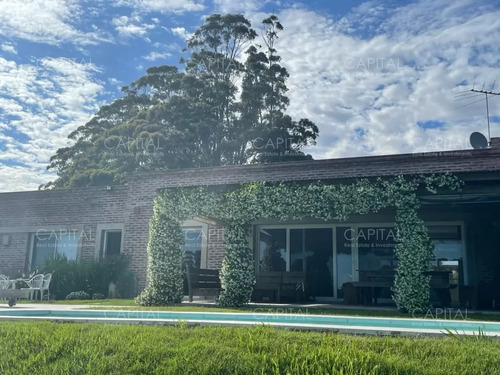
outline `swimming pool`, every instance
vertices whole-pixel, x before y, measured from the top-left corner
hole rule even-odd
[[[180,322],[185,322],[189,324],[216,325],[257,325],[261,324],[302,329],[316,329],[377,334],[442,334],[449,330],[463,334],[478,334],[480,329],[484,334],[492,336],[500,336],[500,323],[494,322],[459,320],[395,318],[343,316],[302,314],[253,313],[189,312],[142,310],[137,311],[125,310],[102,310],[24,309],[8,310],[0,310],[0,319],[35,320],[80,321],[163,324],[176,324]]]

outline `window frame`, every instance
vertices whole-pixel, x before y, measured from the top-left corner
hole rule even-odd
[[[192,219],[183,222],[181,226],[182,231],[191,229],[196,230],[201,230],[202,234],[201,244],[200,267],[200,269],[206,269],[208,261],[208,224],[204,222]]]
[[[107,255],[108,235],[108,234],[113,233],[120,233],[120,244],[119,255],[123,254],[122,253],[123,245],[123,231],[119,229],[114,229],[112,230],[103,230],[104,234],[103,240],[102,251],[102,260],[106,259]]]
[[[255,273],[257,277],[259,273],[260,229],[286,229],[287,237],[286,249],[287,253],[287,258],[286,271],[289,272],[290,260],[290,229],[332,228],[333,236],[333,269],[337,271],[337,250],[336,243],[337,227],[351,227],[356,233],[352,241],[352,269],[353,281],[359,281],[359,257],[357,239],[359,228],[374,227],[372,228],[385,227],[395,227],[395,222],[386,221],[380,222],[359,222],[361,221],[352,222],[346,221],[346,222],[323,224],[322,223],[316,224],[297,223],[283,224],[256,223],[252,224],[253,240],[251,243],[255,261]],[[468,267],[467,246],[465,231],[465,221],[425,221],[425,226],[453,225],[460,226],[461,236],[463,267],[463,279],[464,285],[468,285],[469,279]],[[337,277],[333,276],[334,300],[338,300],[337,293]]]
[[[123,245],[125,236],[125,232],[124,227],[126,226],[122,223],[106,223],[102,224],[98,224],[96,228],[95,248],[94,257],[97,260],[101,261],[105,259],[106,234],[106,231],[112,232],[116,232],[121,231],[121,235],[120,254],[124,253],[123,252],[124,247]]]
[[[28,234],[28,242],[27,240],[28,247],[25,258],[28,270],[32,270],[34,266],[33,263],[34,250],[35,242],[37,235],[49,235],[54,233],[59,234],[65,230],[68,234],[74,233],[76,231],[78,236],[76,256],[75,261],[81,260],[83,245],[83,236],[81,235],[84,231],[83,225],[76,225],[72,228],[64,227],[57,227],[53,226],[41,227],[30,227]],[[42,229],[45,233],[43,234],[39,234]],[[57,244],[54,250],[57,251]],[[93,235],[90,232],[89,236]],[[56,241],[60,240],[58,237]]]

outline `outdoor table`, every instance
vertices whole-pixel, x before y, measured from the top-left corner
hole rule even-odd
[[[385,288],[390,288],[393,284],[393,282],[385,281],[360,281],[358,282],[352,282],[352,285],[357,288],[358,294],[358,299],[362,304],[366,304],[367,300],[373,300],[374,305],[377,305],[378,301],[381,291]]]
[[[21,289],[16,288],[18,284],[23,282],[27,285],[28,280],[19,278],[17,279],[11,279],[7,280],[9,284],[8,283],[8,288],[0,289],[0,298],[6,298],[8,302],[9,307],[13,307],[17,303],[17,299],[24,298],[29,298],[30,293],[30,289]]]
[[[390,289],[394,282],[394,271],[390,270],[376,271],[358,270],[360,277],[360,281],[352,282],[352,285],[356,288],[358,300],[363,304],[370,303],[377,305],[380,294],[384,288]]]

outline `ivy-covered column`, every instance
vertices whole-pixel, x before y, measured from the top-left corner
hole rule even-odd
[[[397,216],[396,220],[397,240],[395,249],[395,253],[398,261],[393,289],[394,294],[393,298],[397,306],[401,311],[408,312],[420,312],[424,311],[429,307],[430,295],[430,276],[424,273],[430,270],[430,262],[433,252],[432,243],[428,235],[427,229],[424,222],[418,217],[417,210],[419,206],[418,197],[414,194],[407,196],[403,204],[397,205]]]
[[[149,240],[147,248],[148,260],[148,267],[147,276],[148,284],[146,288],[137,298],[137,303],[141,305],[163,305],[171,303],[181,303],[183,295],[182,247],[184,240],[182,233],[180,221],[172,219],[167,213],[168,207],[162,197],[156,197],[154,205],[154,213],[150,223]]]
[[[250,225],[246,224],[229,224],[226,228],[225,234],[226,254],[223,260],[222,266],[220,274],[222,290],[218,300],[219,306],[230,306],[232,307],[246,305],[250,300],[255,282],[255,266],[253,252],[248,246],[248,237],[250,233]]]

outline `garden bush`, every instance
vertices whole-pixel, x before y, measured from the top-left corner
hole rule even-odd
[[[94,293],[92,296],[92,300],[96,300],[105,299],[105,296],[103,294],[99,293]]]
[[[89,297],[95,294],[108,295],[108,289],[110,281],[116,283],[116,287],[119,297],[124,298],[130,298],[134,296],[135,292],[135,279],[133,274],[127,270],[128,263],[126,257],[121,257],[111,260],[99,262],[95,260],[81,261],[77,261],[69,260],[64,257],[57,257],[47,260],[40,272],[46,273],[48,272],[52,273],[52,279],[50,287],[50,294],[56,299],[62,300],[72,292],[81,291],[88,293]]]
[[[87,292],[83,291],[75,291],[77,292],[72,292],[66,296],[65,300],[88,300],[90,299],[90,295]]]

